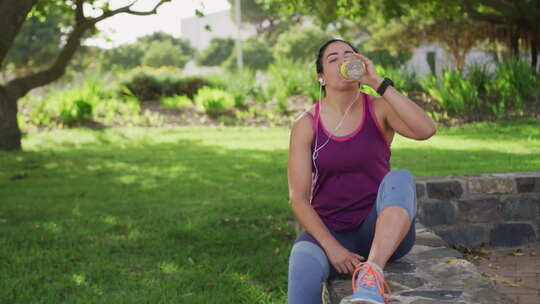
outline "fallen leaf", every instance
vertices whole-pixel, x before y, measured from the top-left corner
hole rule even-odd
[[[212,282],[207,282],[207,286],[216,286],[217,284],[218,283]]]
[[[188,261],[193,265],[195,265],[195,264],[194,260],[190,257],[188,257]]]
[[[279,255],[280,251],[280,249],[278,246],[275,250],[275,255]]]
[[[193,293],[187,293],[182,295],[185,297],[188,297],[193,295]]]

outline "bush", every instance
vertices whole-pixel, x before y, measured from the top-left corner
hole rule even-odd
[[[226,91],[234,96],[235,102],[235,106],[240,108],[246,106],[246,99],[250,98],[264,103],[265,98],[262,87],[258,84],[257,84],[255,72],[245,67],[241,72],[234,72],[227,71],[224,73],[217,75],[210,76],[208,80],[212,83],[212,86]],[[234,82],[230,80],[234,78]]]
[[[170,108],[176,108],[178,109],[188,107],[193,105],[193,104],[192,100],[188,97],[184,95],[173,95],[175,96],[165,97],[161,98],[161,102],[165,107]]]
[[[319,98],[319,84],[316,80],[316,75],[315,66],[309,63],[293,62],[289,60],[280,60],[269,67],[267,75],[267,86],[265,92],[266,99],[268,100],[275,99],[281,111],[288,112],[288,106],[286,103],[288,97],[298,94],[308,96],[314,101]]]
[[[195,103],[203,108],[207,114],[214,116],[221,114],[224,112],[233,108],[235,104],[233,96],[223,90],[215,89],[208,87],[204,87],[200,89],[195,97]]]
[[[292,27],[289,31],[280,35],[276,44],[274,47],[274,53],[276,58],[294,61],[315,62],[318,51],[322,44],[333,38],[332,36],[318,29],[309,29],[298,27]]]
[[[440,103],[444,110],[452,114],[457,114],[462,115],[466,113],[480,108],[480,101],[476,87],[473,83],[467,80],[463,79],[458,71],[452,70],[454,71],[444,71],[442,77],[438,78],[433,75],[428,75],[427,77],[420,80],[422,87],[428,92]]]
[[[526,98],[536,98],[540,96],[540,78],[531,67],[527,61],[516,59],[506,59],[498,66],[497,71],[490,85],[487,86],[488,94],[496,97],[497,102],[491,105],[494,113],[498,113],[498,116],[506,115],[510,109],[520,113],[523,109],[523,103]]]
[[[489,72],[486,65],[482,65],[478,63],[474,63],[469,66],[466,74],[466,78],[476,87],[480,95],[485,95],[487,92],[489,86],[493,79],[493,75]]]
[[[50,126],[57,125],[61,126],[68,125],[72,125],[87,120],[102,121],[110,124],[115,118],[122,117],[137,117],[140,111],[140,107],[134,98],[130,96],[125,96],[121,98],[115,96],[113,90],[106,88],[106,81],[96,78],[90,78],[80,85],[62,90],[57,90],[49,96],[43,97],[35,97],[30,95],[23,99],[22,105],[27,108],[29,122],[35,125]]]
[[[206,86],[210,84],[205,78],[193,76],[189,77],[181,77],[178,71],[173,69],[162,69],[140,68],[132,71],[122,83],[129,91],[141,101],[150,100],[159,100],[162,96],[185,95],[191,99],[201,87]]]
[[[231,38],[214,38],[210,41],[210,45],[204,50],[200,54],[197,58],[197,64],[203,66],[217,66],[221,64],[229,57],[230,57],[234,49],[235,41]]]
[[[259,40],[255,37],[247,40],[242,43],[243,57],[243,63],[244,67],[254,70],[265,70],[274,60],[272,53],[269,47],[263,42]],[[224,62],[224,67],[231,71],[236,71],[237,67],[237,59],[236,52],[233,52],[229,58]]]

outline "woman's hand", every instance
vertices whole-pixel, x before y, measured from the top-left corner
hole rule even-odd
[[[371,87],[376,90],[382,82],[384,78],[378,75],[374,65],[372,61],[365,56],[362,55],[357,53],[352,54],[364,63],[365,67],[365,72],[363,76],[358,80],[360,83],[365,84]]]
[[[345,248],[340,245],[338,245],[326,250],[327,254],[330,261],[336,270],[340,273],[353,273],[355,269],[357,264],[365,260],[365,258],[357,254],[351,252]]]

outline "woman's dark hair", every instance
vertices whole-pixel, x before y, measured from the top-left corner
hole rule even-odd
[[[323,58],[322,58],[325,51],[328,46],[332,43],[337,42],[341,42],[345,43],[350,46],[353,50],[354,52],[358,53],[358,50],[349,42],[339,39],[331,39],[323,44],[320,48],[318,54],[316,62],[316,68],[317,74],[323,73],[323,63],[322,65]],[[325,86],[321,86],[323,91],[325,96],[326,96],[326,90]]]
[[[354,52],[358,53],[358,50],[349,42],[339,39],[331,39],[323,44],[320,48],[318,54],[316,62],[316,68],[317,74],[322,73],[323,71],[322,57],[327,47],[332,43],[337,42],[341,42],[345,43],[350,46],[353,50]]]

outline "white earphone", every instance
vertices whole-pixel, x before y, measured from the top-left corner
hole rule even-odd
[[[318,129],[315,133],[314,146],[312,156],[312,161],[315,171],[312,177],[312,184],[310,196],[310,204],[312,201],[315,188],[315,185],[317,181],[319,176],[319,172],[318,167],[316,161],[318,157],[320,151],[329,143],[331,136],[337,132],[343,123],[346,116],[349,111],[353,105],[358,99],[360,96],[360,90],[358,90],[356,96],[351,103],[350,103],[342,117],[334,129],[330,134],[322,145],[318,146]],[[322,87],[325,82],[323,78],[319,78],[320,87],[319,102],[319,114],[322,110]]]

